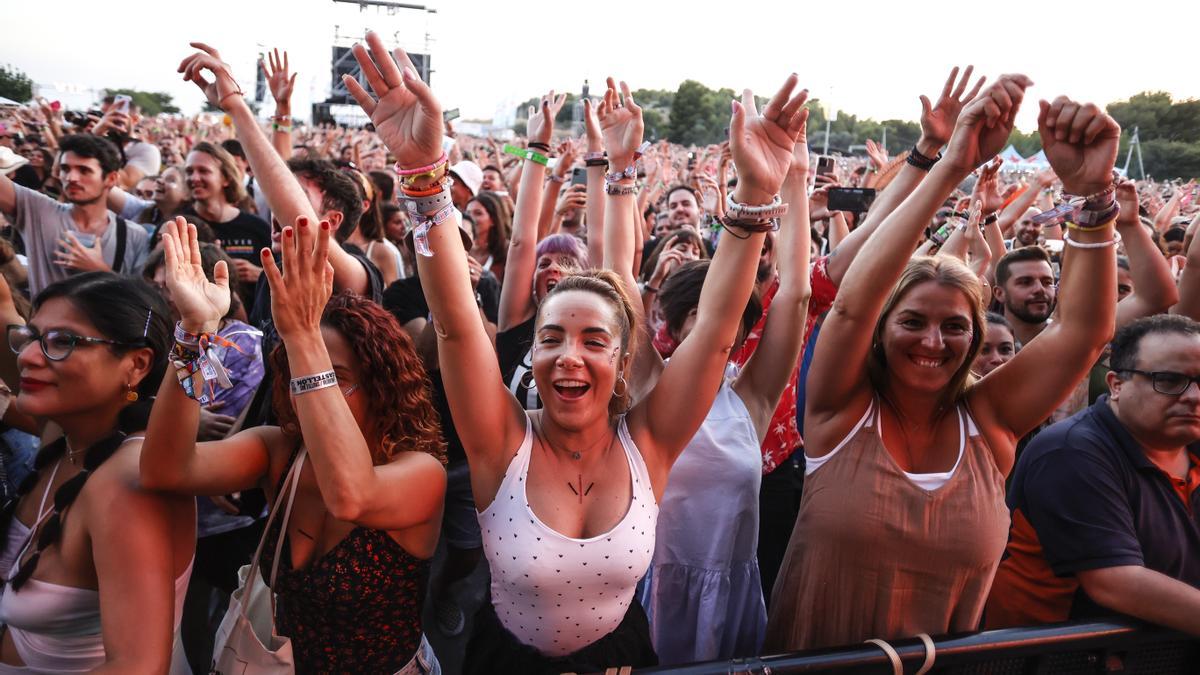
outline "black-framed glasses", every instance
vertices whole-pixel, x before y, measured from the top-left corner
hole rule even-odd
[[[1200,375],[1194,376],[1168,371],[1145,371],[1134,369],[1125,369],[1121,372],[1139,374],[1150,379],[1155,392],[1170,396],[1179,396],[1186,392],[1192,383],[1200,384]]]
[[[67,330],[53,329],[43,334],[30,326],[24,325],[8,325],[7,330],[9,345],[14,354],[19,354],[28,346],[35,341],[39,342],[43,355],[51,361],[62,361],[69,357],[77,345],[101,344],[126,347],[135,346],[127,343],[106,339],[78,335]]]

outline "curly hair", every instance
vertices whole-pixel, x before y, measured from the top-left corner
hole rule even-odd
[[[374,465],[386,464],[400,450],[430,453],[445,464],[446,456],[439,419],[432,402],[430,380],[410,338],[391,314],[372,301],[346,291],[331,296],[322,316],[321,325],[333,328],[347,340],[357,360],[362,379],[359,392],[367,399],[368,423],[367,436],[381,439],[380,447],[371,449]],[[292,405],[289,387],[291,376],[285,344],[281,344],[269,355],[275,376],[272,385],[273,406],[284,434],[293,438],[300,436],[298,419]]]

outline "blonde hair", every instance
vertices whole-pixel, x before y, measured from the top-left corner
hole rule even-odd
[[[986,311],[981,285],[976,274],[958,259],[946,256],[929,257],[919,256],[909,261],[896,285],[885,302],[874,330],[872,348],[868,358],[868,375],[873,388],[886,398],[886,388],[888,368],[881,340],[884,327],[890,314],[904,297],[919,284],[930,282],[954,288],[963,293],[969,303],[972,323],[972,337],[966,358],[952,377],[939,401],[939,414],[956,405],[969,391],[975,380],[971,372],[971,367],[982,348],[986,327]]]
[[[243,173],[231,154],[223,148],[210,142],[200,142],[191,148],[190,152],[199,152],[208,155],[218,162],[220,173],[226,184],[222,189],[225,200],[230,204],[241,208],[248,195],[243,184]]]

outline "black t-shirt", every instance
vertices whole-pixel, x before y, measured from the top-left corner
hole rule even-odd
[[[424,295],[419,276],[415,275],[409,278],[397,280],[384,291],[382,303],[383,307],[392,313],[402,325],[419,318],[427,318],[431,312]],[[432,385],[431,390],[434,406],[440,418],[443,437],[446,443],[448,462],[455,463],[466,460],[465,451],[455,427],[440,370],[430,367],[428,374]],[[477,289],[484,314],[493,323],[498,319],[499,283],[489,271],[481,276]]]
[[[259,251],[272,246],[270,224],[253,214],[239,210],[238,215],[229,221],[220,223],[212,222],[211,226],[224,251],[233,258],[247,260],[257,265],[261,265]],[[181,211],[186,215],[198,215],[190,202]]]
[[[526,410],[540,409],[542,405],[535,385],[525,386],[525,374],[531,371],[530,350],[533,342],[536,313],[527,320],[496,335],[496,345],[501,374],[504,383]]]

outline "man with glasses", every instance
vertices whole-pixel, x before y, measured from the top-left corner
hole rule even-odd
[[[1112,346],[1107,393],[1088,409],[1041,432],[1018,459],[1007,499],[1013,515],[1010,539],[991,592],[985,616],[989,628],[1046,623],[1118,613],[1200,635],[1200,490],[1200,364],[1200,323],[1178,315],[1158,315],[1134,321],[1116,333]]]

